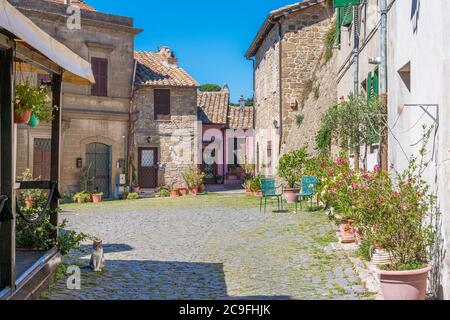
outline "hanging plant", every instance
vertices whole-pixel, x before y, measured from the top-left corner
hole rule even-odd
[[[34,118],[31,124],[35,126],[39,124],[39,121],[49,121],[53,120],[53,107],[51,106],[48,89],[45,86],[33,87],[26,83],[21,84],[17,84],[15,88],[15,102],[14,106],[15,114],[15,123],[29,123],[33,114]]]

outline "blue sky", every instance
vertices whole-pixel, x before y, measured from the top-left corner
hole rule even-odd
[[[242,93],[246,97],[252,97],[252,63],[244,58],[244,54],[269,11],[297,1],[293,0],[228,0],[224,1],[200,0],[85,0],[100,11],[126,16],[135,17],[135,26],[145,31],[136,37],[136,49],[153,51],[160,45],[168,45],[174,50],[182,67],[186,70],[201,84],[206,83],[229,84],[233,101],[237,101]]]

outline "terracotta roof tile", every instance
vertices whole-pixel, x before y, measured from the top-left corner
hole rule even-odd
[[[95,8],[81,0],[71,0],[71,5],[78,7],[82,9],[90,10],[91,11],[95,11]],[[59,3],[64,4],[65,4],[65,0],[46,0],[46,1]]]
[[[234,129],[249,129],[253,128],[253,126],[254,108],[249,106],[243,107],[242,108],[238,106],[230,106],[229,109],[229,128]]]
[[[215,92],[199,92],[197,95],[198,119],[204,123],[227,124],[227,118],[229,99],[229,92],[226,90]]]
[[[138,63],[136,73],[135,85],[163,86],[186,87],[200,87],[199,83],[192,78],[187,72],[177,65],[170,65],[163,56],[156,52],[135,52],[134,56]]]

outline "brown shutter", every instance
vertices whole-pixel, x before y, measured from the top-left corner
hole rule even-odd
[[[91,95],[96,96],[107,96],[108,69],[108,60],[106,59],[93,57],[91,60],[92,69],[96,83],[91,87]]]
[[[154,106],[155,120],[170,120],[170,90],[164,89],[155,89],[154,92]]]

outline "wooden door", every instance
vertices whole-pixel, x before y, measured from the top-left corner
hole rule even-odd
[[[89,176],[93,178],[92,186],[94,190],[98,192],[102,192],[105,199],[110,197],[111,169],[111,147],[107,145],[100,143],[92,143],[86,145],[86,165],[89,169]]]
[[[142,188],[156,188],[158,184],[157,177],[157,148],[152,148],[146,147],[144,148],[139,148],[138,157],[138,174],[139,186]]]
[[[44,139],[36,138],[34,140],[33,163],[33,178],[38,179],[42,181],[49,181],[50,179],[51,142],[51,139]]]

